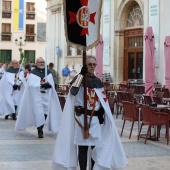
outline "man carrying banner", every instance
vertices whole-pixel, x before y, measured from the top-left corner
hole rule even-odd
[[[44,58],[40,57],[36,59],[36,63],[37,67],[32,70],[29,75],[23,96],[21,102],[21,107],[20,107],[18,116],[15,128],[17,129],[15,130],[20,130],[25,129],[30,126],[36,126],[38,131],[38,138],[43,138],[43,128],[45,123],[47,123],[50,131],[55,132],[57,132],[61,114],[62,113],[61,108],[57,94],[55,90],[53,78],[51,73],[45,66]]]
[[[67,170],[70,168],[76,169],[78,165],[77,158],[78,157],[79,164],[80,166],[80,170],[86,170],[87,164],[87,155],[89,147],[90,146],[92,150],[91,153],[91,169],[96,170],[108,170],[112,169],[120,168],[124,167],[127,163],[126,157],[116,128],[113,119],[103,86],[101,80],[94,75],[94,71],[97,64],[95,57],[91,56],[87,56],[86,65],[88,66],[83,66],[79,75],[74,78],[72,82],[73,84],[68,95],[63,113],[59,130],[57,137],[56,142],[53,158],[53,170]],[[87,119],[89,130],[88,129],[89,135],[87,139],[84,138],[84,102],[83,98],[84,88],[82,79],[87,71],[87,109],[88,119]],[[78,150],[78,156],[77,153],[77,148]]]
[[[98,43],[100,34],[99,34],[102,0],[63,0],[64,10],[66,40],[68,44],[80,49],[83,49],[83,66],[79,75],[73,79],[71,88],[66,100],[65,106],[63,112],[57,137],[53,156],[52,167],[53,170],[77,170],[78,162],[80,166],[80,170],[86,170],[88,160],[87,159],[88,149],[93,149],[88,156],[92,158],[91,165],[91,169],[96,170],[114,170],[117,168],[122,168],[128,163],[121,143],[106,96],[101,80],[94,75],[94,71],[97,64],[96,58],[93,56],[86,56],[86,50],[95,47]]]
[[[0,82],[0,114],[4,114],[5,115],[5,119],[8,119],[9,115],[12,114],[12,119],[15,120],[16,120],[16,113],[20,104],[20,102],[24,89],[25,84],[26,82],[22,71],[21,73],[19,67],[19,62],[16,60],[12,60],[11,65],[12,63],[12,67],[8,68],[4,73],[4,74]]]

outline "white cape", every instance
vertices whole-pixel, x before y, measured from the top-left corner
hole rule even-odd
[[[92,151],[92,158],[94,159],[95,163],[93,170],[114,170],[120,168],[122,168],[128,163],[121,143],[120,138],[115,125],[111,111],[107,100],[107,102],[104,101],[102,92],[104,89],[102,88],[100,89],[95,89],[96,93],[99,98],[102,105],[105,111],[105,122],[103,126],[102,137],[102,138]],[[53,170],[77,170],[78,166],[77,150],[77,146],[75,145],[74,144],[74,128],[75,124],[74,115],[74,108],[75,96],[74,96],[69,93],[67,97],[66,103],[64,109],[57,137],[53,156],[52,167]]]
[[[38,127],[44,124],[48,124],[49,130],[53,132],[57,132],[60,121],[60,119],[62,112],[58,97],[54,87],[54,83],[52,75],[50,73],[47,77],[47,81],[51,84],[52,88],[49,89],[49,99],[50,97],[48,113],[46,121],[45,120],[43,106],[40,89],[40,77],[37,76],[33,74],[30,74],[22,97],[19,111],[15,127],[16,130],[23,130],[27,128],[28,127],[33,126]]]
[[[0,82],[0,114],[7,115],[12,114],[10,113],[15,113],[15,110],[14,105],[17,105],[19,107],[20,102],[23,92],[24,86],[25,88],[25,83],[26,83],[24,79],[23,75],[20,71],[19,77],[23,83],[21,86],[20,92],[19,90],[15,90],[13,93],[13,88],[15,75],[14,73],[10,73],[5,71],[3,76]],[[15,99],[15,104],[14,102]]]

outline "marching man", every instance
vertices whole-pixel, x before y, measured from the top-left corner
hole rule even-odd
[[[44,58],[40,57],[36,59],[36,67],[30,72],[21,102],[21,107],[20,107],[18,116],[15,128],[17,129],[15,130],[23,130],[30,126],[34,126],[37,127],[38,134],[38,138],[43,138],[43,128],[45,123],[47,123],[50,131],[55,132],[57,132],[61,114],[62,113],[61,108],[57,94],[55,90],[53,78],[51,72],[45,66]]]
[[[96,58],[92,56],[87,56],[86,62],[86,66],[83,66],[79,75],[74,78],[72,82],[73,84],[68,95],[63,113],[59,130],[56,140],[55,148],[53,158],[53,170],[75,170],[78,166],[78,161],[80,166],[80,170],[86,170],[87,166],[88,149],[92,150],[90,156],[91,154],[91,170],[114,170],[117,168],[123,168],[127,164],[127,160],[121,143],[120,138],[115,125],[112,115],[101,80],[94,75],[94,71],[97,64],[96,62]],[[84,138],[84,113],[84,87],[82,81],[83,77],[87,72],[87,119],[89,130],[89,135],[87,139]]]
[[[0,114],[1,114],[5,115],[5,119],[8,119],[9,115],[12,114],[12,119],[15,120],[16,120],[16,113],[19,108],[20,101],[22,96],[25,84],[25,79],[22,73],[19,68],[19,62],[16,60],[12,60],[11,65],[12,63],[12,67],[9,68],[5,71],[3,76],[0,82],[0,106],[1,104],[0,110]]]
[[[0,63],[0,81],[3,75],[5,70],[4,71],[4,67],[3,63]]]

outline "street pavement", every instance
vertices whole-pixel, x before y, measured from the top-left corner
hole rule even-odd
[[[57,134],[54,134],[48,131],[46,125],[44,128],[44,138],[40,139],[37,136],[37,129],[34,127],[27,128],[26,131],[15,131],[14,126],[15,128],[15,121],[11,119],[5,120],[4,116],[0,115],[0,170],[50,170],[55,141]],[[164,126],[161,130],[161,136],[159,141],[154,141],[148,140],[146,144],[144,144],[144,140],[142,137],[138,142],[137,139],[138,129],[138,125],[139,124],[135,123],[134,128],[131,139],[128,139],[131,123],[127,122],[125,126],[123,134],[121,138],[122,143],[128,160],[128,164],[123,170],[170,170],[170,145],[166,145],[165,132]],[[120,114],[118,118],[119,119],[115,119],[115,114],[114,116],[115,123],[119,133],[120,134],[123,122]],[[146,128],[142,132],[142,133],[146,133]]]

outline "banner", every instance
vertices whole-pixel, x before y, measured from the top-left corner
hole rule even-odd
[[[13,24],[14,22],[14,30],[23,30],[24,18],[24,0],[15,0],[14,3],[14,17],[13,22],[14,20]]]
[[[66,40],[68,44],[72,46],[80,49],[87,50],[96,46],[99,40],[100,36],[100,24],[101,12],[102,0],[64,0],[64,16]]]
[[[108,65],[109,67],[110,63],[110,9],[111,1],[109,0],[105,0],[103,3],[103,13],[102,11],[103,17],[103,39],[104,43],[103,56],[103,65]]]
[[[159,0],[150,0],[149,3],[149,27],[150,25],[153,29],[155,40],[155,66],[158,67],[159,67],[159,31],[160,33],[159,28],[159,22],[160,24],[159,19]]]

